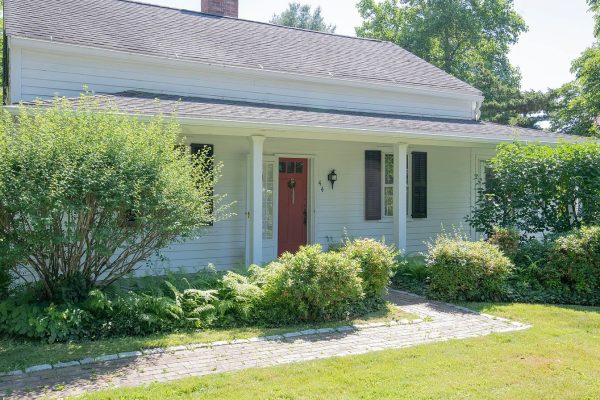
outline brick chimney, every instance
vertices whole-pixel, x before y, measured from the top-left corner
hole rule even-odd
[[[204,13],[221,16],[224,16],[238,18],[238,0],[201,0],[201,11]]]

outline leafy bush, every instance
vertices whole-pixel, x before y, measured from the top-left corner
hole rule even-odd
[[[497,154],[491,161],[490,165],[493,171],[493,178],[480,182],[477,200],[468,221],[477,231],[491,234],[495,226],[506,228],[514,228],[527,234],[565,233],[582,226],[600,224],[600,145],[597,141],[582,143],[562,143],[555,147],[532,144],[526,145],[517,143],[500,145]]]
[[[544,242],[533,240],[523,245],[515,258],[516,270],[510,281],[514,291],[512,299],[520,301],[596,305],[600,304],[600,227],[585,227]]]
[[[92,315],[82,309],[65,306],[58,306],[54,304],[33,304],[29,302],[22,302],[17,299],[11,298],[0,302],[0,334],[16,337],[23,337],[31,339],[40,339],[48,342],[63,341],[82,338],[86,336],[93,319]]]
[[[511,259],[515,257],[519,250],[520,239],[521,239],[519,234],[516,230],[498,227],[494,227],[492,232],[490,236],[487,241],[491,244],[496,245],[505,255]]]
[[[84,94],[79,101],[70,102],[65,99],[56,99],[52,107],[22,108],[16,120],[5,111],[0,115],[0,265],[10,265],[17,269],[28,269],[33,277],[42,282],[46,298],[56,300],[66,293],[65,301],[75,301],[94,287],[105,287],[130,272],[140,263],[174,240],[195,235],[217,218],[222,217],[225,206],[220,203],[221,197],[215,197],[212,191],[222,167],[204,154],[196,157],[176,149],[180,129],[174,120],[166,121],[160,116],[145,122],[118,112],[111,106]]]
[[[513,264],[496,246],[482,241],[473,242],[459,238],[452,238],[445,235],[440,235],[435,242],[429,244],[429,253],[426,259],[429,278],[428,294],[434,298],[449,301],[495,301],[503,299],[507,293],[507,283]]]
[[[13,280],[9,270],[0,266],[0,300],[1,300],[7,297],[9,292],[9,289],[11,285]]]
[[[347,242],[341,251],[345,255],[350,259],[358,261],[361,269],[360,275],[362,279],[364,293],[367,299],[374,301],[383,301],[383,297],[386,293],[389,285],[391,276],[393,276],[396,266],[396,251],[382,243],[372,239],[357,239]]]
[[[360,304],[364,297],[360,275],[360,266],[358,262],[348,258],[345,254],[336,252],[323,253],[320,245],[302,247],[296,254],[285,253],[276,261],[263,268],[253,267],[253,281],[262,288],[264,294],[257,309],[262,319],[271,324],[279,324],[289,322],[330,320],[347,318],[352,312],[352,307]]]

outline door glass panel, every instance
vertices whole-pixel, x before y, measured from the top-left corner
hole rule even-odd
[[[296,162],[295,171],[296,173],[301,174],[303,173],[303,169],[304,165],[303,162]]]
[[[294,173],[294,171],[295,163],[293,162],[288,162],[287,165],[287,173]]]
[[[279,173],[285,173],[286,171],[286,163],[282,161],[280,162],[279,163]]]
[[[385,154],[385,183],[386,185],[390,185],[394,184],[393,179],[394,158],[393,154]]]
[[[263,198],[262,206],[263,216],[263,234],[262,232],[263,239],[273,239],[273,204],[274,172],[273,174],[274,166],[273,162],[265,162],[263,165],[263,186],[262,190]],[[281,163],[278,164],[281,171]]]
[[[383,215],[388,216],[393,216],[393,187],[385,187],[384,198],[385,214]]]

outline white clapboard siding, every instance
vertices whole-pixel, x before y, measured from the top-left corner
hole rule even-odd
[[[472,117],[472,102],[465,99],[461,100],[429,95],[407,94],[377,89],[356,89],[340,83],[325,84],[296,81],[275,75],[267,75],[263,77],[249,77],[237,72],[209,71],[188,65],[168,67],[133,61],[128,62],[114,59],[108,51],[106,58],[55,50],[50,52],[34,49],[22,48],[20,52],[13,51],[14,55],[20,54],[19,60],[13,63],[11,72],[15,79],[11,79],[11,102],[15,103],[21,100],[29,101],[38,98],[49,98],[57,95],[71,97],[79,95],[84,86],[98,93],[114,93],[129,90],[135,90],[158,93],[216,98],[356,111],[421,115],[468,119]]]
[[[325,249],[331,243],[340,243],[345,232],[351,237],[371,237],[392,242],[392,218],[385,218],[380,221],[366,221],[364,217],[364,150],[392,150],[383,145],[364,143],[272,138],[266,138],[264,145],[265,157],[277,158],[280,154],[312,157],[311,167],[315,169],[310,183],[313,190],[314,234],[313,242],[322,244]],[[201,238],[183,243],[176,243],[163,251],[164,260],[155,260],[143,268],[142,272],[160,272],[167,268],[192,272],[212,262],[219,270],[243,266],[245,259],[246,221],[246,163],[249,143],[247,138],[231,136],[191,136],[186,139],[190,142],[215,144],[215,159],[224,163],[223,176],[217,188],[217,193],[227,193],[230,201],[235,201],[234,211],[237,215],[226,221],[222,221],[207,229]],[[426,151],[428,155],[428,219],[408,219],[407,253],[414,254],[425,250],[425,243],[435,237],[441,230],[442,226],[448,231],[461,228],[468,233],[470,229],[464,220],[470,209],[473,173],[472,168],[472,148],[413,146],[408,151]],[[263,245],[265,262],[270,259],[269,255],[275,253],[276,239]],[[332,169],[336,169],[338,180],[332,190],[326,176]],[[320,191],[319,180],[324,187]]]

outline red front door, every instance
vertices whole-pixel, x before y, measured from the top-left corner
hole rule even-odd
[[[307,243],[307,193],[308,159],[282,158],[279,161],[279,184],[278,217],[278,254],[280,255],[287,251],[292,252],[296,252],[299,247]]]

